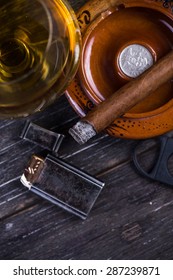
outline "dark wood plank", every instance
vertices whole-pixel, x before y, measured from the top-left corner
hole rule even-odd
[[[1,237],[1,257],[4,259],[9,257],[13,259],[37,259],[41,258],[48,259],[132,259],[161,259],[166,255],[168,260],[172,258],[172,252],[170,248],[172,244],[172,216],[171,211],[173,204],[172,189],[156,183],[150,182],[136,174],[130,163],[125,163],[100,177],[108,183],[96,204],[90,216],[86,221],[82,222],[73,216],[56,207],[42,201],[38,205],[34,205],[24,211],[20,212],[17,216],[7,218],[1,225],[0,229],[3,234]],[[164,243],[161,237],[159,236],[164,236]]]
[[[159,187],[159,184],[149,182],[135,173],[130,163],[132,149],[136,143],[134,141],[115,139],[103,134],[84,146],[77,145],[69,135],[64,142],[60,151],[61,157],[93,174],[97,174],[100,178],[106,182],[106,187],[87,221],[83,222],[60,209],[45,202],[28,192],[19,184],[19,178],[21,171],[24,167],[32,153],[41,152],[40,148],[22,140],[5,150],[5,155],[1,152],[2,166],[4,175],[0,189],[1,197],[0,204],[2,224],[1,235],[1,258],[25,258],[58,258],[62,259],[71,258],[99,258],[103,259],[108,258],[113,258],[117,259],[129,256],[129,258],[142,258],[142,256],[133,251],[130,244],[134,239],[135,233],[139,239],[140,245],[135,244],[134,248],[140,247],[140,252],[142,252],[141,237],[143,234],[140,225],[141,223],[148,224],[150,214],[155,220],[155,217],[153,213],[169,208],[172,203],[172,190],[164,187]],[[55,235],[62,236],[54,248],[53,241]],[[151,255],[146,252],[146,256],[153,258],[157,255],[157,251],[151,251]],[[145,145],[145,150],[148,150],[147,157],[150,161],[150,146]],[[171,259],[171,252],[167,253],[167,248],[170,244],[165,243],[165,252]],[[144,239],[143,243],[149,244],[150,236],[147,235]],[[39,253],[31,248],[29,244],[34,244],[34,248],[40,248]],[[20,128],[24,124],[17,121],[16,125]],[[67,246],[71,246],[71,251],[66,254]],[[151,235],[155,232],[151,222],[147,225],[153,228]],[[32,217],[37,217],[38,222],[32,221]],[[44,253],[45,247],[50,247],[46,254]],[[75,240],[80,240],[84,240],[77,245]],[[153,209],[153,198],[155,198],[155,209]],[[70,238],[69,234],[64,235],[66,231],[73,235]],[[118,246],[119,250],[113,246],[112,242]],[[104,250],[99,249],[97,254],[97,245]],[[132,239],[129,244],[126,239]],[[59,252],[57,256],[56,251],[59,247]],[[45,237],[40,236],[41,231]],[[14,230],[13,225],[18,225]],[[122,239],[123,245],[121,244],[120,239]],[[107,227],[109,223],[112,227]],[[151,213],[147,210],[152,209]],[[159,216],[157,221],[160,223]],[[28,230],[27,223],[30,225]],[[76,237],[76,231],[79,232]],[[39,239],[36,237],[39,233]],[[114,234],[118,236],[113,238]],[[6,244],[3,250],[3,244]],[[156,199],[154,194],[157,193]],[[14,136],[10,135],[10,139]],[[139,212],[139,216],[135,213]],[[47,220],[51,217],[51,221]],[[55,231],[51,230],[55,227]]]

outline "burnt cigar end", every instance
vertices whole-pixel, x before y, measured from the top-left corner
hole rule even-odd
[[[83,121],[78,121],[73,127],[69,129],[69,134],[73,137],[75,141],[82,145],[83,144],[87,142],[88,140],[96,135],[96,132],[92,125],[88,123]]]

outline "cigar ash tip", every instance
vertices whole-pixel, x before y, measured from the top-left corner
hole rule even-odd
[[[96,135],[96,132],[92,125],[88,123],[83,121],[78,121],[73,127],[69,129],[69,133],[74,139],[74,140],[80,144],[84,144],[85,143],[90,139]]]

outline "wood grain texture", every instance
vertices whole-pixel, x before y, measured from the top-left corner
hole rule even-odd
[[[45,201],[31,193],[21,185],[19,179],[26,166],[32,154],[44,155],[45,151],[38,146],[23,140],[19,137],[26,119],[8,120],[0,121],[1,140],[0,145],[0,233],[0,259],[110,259],[173,259],[173,253],[172,249],[173,243],[172,235],[173,229],[173,188],[145,179],[136,172],[131,160],[131,154],[137,142],[113,138],[103,133],[93,139],[87,144],[80,146],[68,135],[68,129],[79,119],[63,95],[59,101],[42,112],[26,118],[46,128],[64,133],[66,137],[59,151],[59,156],[68,162],[75,165],[105,181],[106,185],[98,199],[88,218],[84,221]],[[145,154],[148,162],[152,160],[151,150],[154,144],[149,139],[140,154]],[[76,9],[86,1],[70,1]],[[169,165],[173,167],[173,161]]]

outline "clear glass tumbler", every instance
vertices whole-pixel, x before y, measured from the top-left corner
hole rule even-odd
[[[26,116],[30,114],[41,110],[51,103],[60,96],[73,78],[76,72],[79,60],[80,50],[80,32],[75,14],[67,1],[55,0],[2,0],[0,3],[0,97],[0,118]]]

